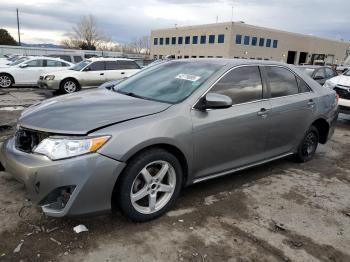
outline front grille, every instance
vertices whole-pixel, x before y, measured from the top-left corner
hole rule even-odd
[[[338,86],[337,85],[334,89],[339,96],[340,98],[345,99],[350,99],[350,87],[345,87],[348,89],[344,89],[344,87],[342,88]]]
[[[32,153],[36,146],[43,140],[48,137],[49,137],[50,134],[33,130],[25,129],[20,129],[16,132],[15,137],[15,145],[18,150],[28,153]]]

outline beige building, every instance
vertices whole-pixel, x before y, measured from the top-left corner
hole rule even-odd
[[[301,34],[254,26],[239,22],[228,22],[226,23],[220,23],[155,30],[151,31],[151,55],[155,58],[162,58],[168,55],[172,55],[178,58],[202,58],[207,57],[237,58],[282,61],[292,64],[310,63],[311,64],[323,61],[328,64],[342,64],[346,58],[350,53],[350,42],[336,40]]]

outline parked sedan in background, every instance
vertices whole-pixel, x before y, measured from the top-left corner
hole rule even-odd
[[[42,74],[38,82],[39,87],[57,90],[59,90],[64,93],[72,93],[78,91],[83,88],[97,87],[105,82],[129,77],[139,71],[140,69],[139,65],[134,60],[122,58],[91,58],[91,59],[83,61],[67,70],[54,72],[49,74]]]
[[[338,75],[337,72],[330,67],[326,66],[325,66],[305,65],[303,66],[299,66],[297,67],[316,81],[321,85],[323,85],[326,81],[326,80]]]
[[[63,60],[57,58],[37,57],[31,57],[33,58],[25,59],[17,64],[15,61],[12,66],[4,67],[0,68],[0,88],[8,88],[12,86],[36,86],[40,75],[47,72],[57,71],[57,70],[70,67],[72,64]]]
[[[350,114],[350,69],[343,74],[330,79],[326,81],[324,87],[329,88],[330,88],[336,91],[339,96],[339,104],[340,112],[348,114]]]
[[[336,92],[322,87],[318,83],[286,64],[260,61],[215,59],[186,60],[171,61],[150,67],[121,82],[110,90],[101,88],[50,99],[27,109],[19,118],[16,134],[5,142],[0,150],[0,161],[6,171],[26,184],[34,202],[39,204],[47,215],[58,217],[102,212],[117,208],[133,221],[145,221],[156,218],[168,210],[174,203],[182,188],[186,186],[291,155],[301,162],[306,162],[314,156],[319,142],[323,144],[332,136],[338,113]]]

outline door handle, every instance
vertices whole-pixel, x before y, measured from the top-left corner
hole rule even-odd
[[[269,110],[265,108],[261,108],[260,111],[257,112],[257,115],[262,117],[266,117],[268,114]]]
[[[126,74],[124,73],[126,72],[121,72],[122,75]]]
[[[104,73],[100,73],[100,75],[104,75]]]

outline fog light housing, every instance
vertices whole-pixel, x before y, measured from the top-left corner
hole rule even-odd
[[[49,193],[44,199],[40,201],[39,205],[49,209],[60,210],[64,209],[68,202],[76,187],[75,185],[71,185],[69,186],[65,186],[57,188]]]

